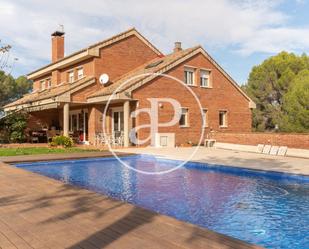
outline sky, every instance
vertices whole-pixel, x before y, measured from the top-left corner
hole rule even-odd
[[[7,44],[12,46],[8,60],[8,65],[14,68],[4,68],[15,76],[26,74],[49,63],[51,59],[51,33],[59,28],[59,24],[64,25],[65,37],[65,55],[69,54],[128,29],[134,27],[164,53],[171,53],[175,41],[181,41],[183,49],[201,44],[210,55],[240,84],[245,84],[252,67],[259,64],[268,57],[282,51],[287,51],[301,54],[309,51],[309,0],[274,0],[270,1],[262,0],[257,1],[245,0],[147,0],[140,1],[132,0],[123,1],[115,0],[55,0],[51,1],[41,0],[0,0],[0,47]],[[18,58],[17,62],[13,58]]]

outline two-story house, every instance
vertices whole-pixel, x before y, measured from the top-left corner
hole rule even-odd
[[[149,98],[174,98],[181,106],[181,114],[178,122],[169,127],[159,126],[157,132],[161,134],[173,134],[175,146],[188,142],[197,143],[202,129],[207,135],[211,130],[220,132],[231,131],[242,132],[251,130],[251,109],[255,108],[255,104],[240,88],[237,84],[210,56],[201,46],[185,49],[181,49],[181,43],[177,42],[172,53],[165,55],[161,52],[134,28],[64,57],[64,33],[57,31],[52,34],[52,63],[28,74],[28,78],[33,80],[33,91],[20,99],[5,106],[5,112],[27,110],[30,114],[28,129],[35,130],[49,129],[60,130],[67,136],[77,132],[80,141],[94,143],[97,135],[104,131],[113,137],[123,135],[123,146],[130,146],[129,134],[133,127],[144,127],[135,131],[137,137],[142,139],[149,137],[150,129],[146,125],[150,123],[149,116],[146,112],[136,116],[131,115],[135,110],[150,108]],[[158,122],[165,123],[172,118],[172,107],[167,103],[160,103],[158,114]],[[173,79],[174,78],[183,81],[186,87]],[[192,91],[197,97],[199,105],[192,95]],[[163,137],[158,136],[164,147]],[[171,77],[162,77],[160,73]]]

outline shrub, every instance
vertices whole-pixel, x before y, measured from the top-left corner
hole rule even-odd
[[[20,143],[25,141],[26,137],[25,132],[27,125],[28,114],[25,112],[20,112],[16,113],[12,113],[5,117],[0,120],[0,131],[1,129],[0,140],[3,142],[12,142],[16,143],[16,142]]]
[[[70,137],[62,136],[56,136],[52,138],[52,142],[50,144],[51,146],[55,146],[72,147],[73,145],[73,141]]]

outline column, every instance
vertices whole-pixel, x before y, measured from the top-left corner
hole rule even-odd
[[[65,103],[63,107],[63,135],[68,137],[69,135],[69,103]]]
[[[130,111],[130,103],[129,101],[125,101],[123,106],[124,114],[124,147],[128,147],[129,145],[129,127]]]
[[[102,109],[101,105],[93,105],[88,108],[88,140],[90,144],[95,144],[96,140],[95,142],[96,133],[98,132],[102,132],[102,123],[100,120],[101,116],[102,118],[102,113],[101,109]]]

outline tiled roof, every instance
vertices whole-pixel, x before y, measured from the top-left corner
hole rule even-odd
[[[168,66],[189,54],[194,51],[201,47],[198,46],[190,48],[173,53],[161,58],[157,58],[150,61],[142,65],[113,81],[111,85],[104,87],[100,90],[93,94],[88,97],[89,98],[109,95],[115,92],[115,91],[120,92],[125,90],[130,87],[139,82],[150,75],[146,75],[142,76],[140,75],[146,74],[157,73],[161,70],[168,67]]]
[[[78,87],[79,87],[87,83],[92,80],[94,80],[94,77],[85,77],[72,83],[67,83],[59,85],[40,91],[38,91],[24,95],[23,97],[5,106],[5,108],[28,103],[37,101],[54,97],[61,95],[69,91],[71,91]]]

